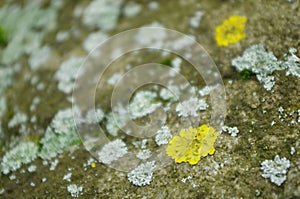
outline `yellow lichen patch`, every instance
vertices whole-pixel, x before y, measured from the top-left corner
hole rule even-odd
[[[197,164],[201,157],[205,157],[209,154],[211,155],[215,152],[214,143],[219,135],[215,130],[215,129],[206,125],[203,125],[197,128],[192,128],[181,130],[178,136],[174,136],[169,142],[168,146],[166,150],[167,155],[174,159],[178,163],[187,162],[192,165]]]
[[[94,162],[91,163],[91,168],[95,168],[96,167],[96,163]]]
[[[227,45],[232,44],[236,43],[242,39],[246,37],[246,35],[244,31],[247,18],[242,16],[232,16],[227,19],[220,25],[216,27],[215,35],[215,39],[218,45],[221,46],[229,46]]]

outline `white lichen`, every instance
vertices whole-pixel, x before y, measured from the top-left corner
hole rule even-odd
[[[104,145],[101,150],[98,154],[99,161],[105,164],[111,164],[112,162],[117,160],[127,154],[128,150],[126,144],[120,139],[116,139],[116,140],[109,142]]]
[[[142,11],[142,7],[141,5],[134,2],[128,2],[125,6],[123,12],[126,17],[133,17],[137,15]]]
[[[237,71],[241,72],[245,70],[247,70],[251,71],[257,75],[258,82],[259,81],[263,83],[266,90],[271,90],[275,83],[272,74],[275,70],[282,70],[281,65],[280,67],[281,62],[277,60],[277,59],[272,52],[267,52],[263,46],[264,45],[258,44],[256,44],[251,46],[243,52],[243,55],[237,57],[232,60],[231,64],[235,67]]]
[[[155,137],[155,141],[158,146],[166,144],[168,144],[169,140],[173,137],[172,136],[170,129],[166,126],[164,126],[160,128],[157,132]]]
[[[199,116],[199,110],[205,110],[208,108],[208,104],[206,103],[204,99],[199,99],[195,97],[191,97],[191,98],[180,103],[176,106],[176,111],[178,116],[181,117],[186,117],[190,116],[195,117]]]
[[[98,108],[94,110],[89,110],[87,113],[85,119],[84,117],[84,122],[88,123],[89,124],[96,124],[102,121],[104,117],[105,116],[103,111],[101,110],[103,109]]]
[[[134,95],[133,100],[130,102],[129,107],[130,118],[135,119],[141,118],[150,114],[156,110],[157,108],[161,106],[161,103],[159,102],[155,102],[155,97],[156,99],[157,95],[155,92],[147,91],[139,91]]]
[[[261,170],[263,171],[262,176],[262,177],[270,179],[272,183],[277,184],[275,185],[280,186],[286,179],[286,175],[290,166],[290,162],[286,157],[280,158],[277,154],[274,158],[274,160],[264,160],[261,164]]]
[[[230,135],[234,137],[238,135],[237,134],[239,133],[239,130],[236,126],[232,127],[227,126],[223,126],[222,129],[222,131],[226,132]]]
[[[83,23],[87,26],[91,28],[95,28],[95,27],[99,28],[103,31],[108,31],[112,30],[116,27],[118,22],[122,4],[124,0],[94,0],[90,2],[90,3],[85,9],[83,12]]]
[[[293,155],[294,155],[296,151],[295,147],[291,147],[290,150],[290,154]]]
[[[103,42],[108,39],[108,37],[104,32],[100,31],[96,32],[94,32],[89,34],[85,40],[83,44],[83,47],[85,51],[89,53],[90,52],[97,47]]]
[[[10,151],[6,152],[2,159],[1,166],[1,171],[5,174],[7,174],[12,171],[16,171],[18,169],[23,165],[21,164],[26,164],[32,162],[38,155],[38,147],[35,143],[31,142],[20,142],[20,143],[11,149]]]
[[[27,120],[28,119],[26,114],[21,112],[17,112],[10,121],[9,120],[8,127],[10,128],[17,127],[15,126],[20,125],[26,122]]]
[[[70,172],[68,173],[63,176],[63,180],[70,182],[71,181],[72,173]]]
[[[67,94],[71,93],[72,89],[73,89],[74,83],[77,77],[80,77],[82,74],[83,70],[79,70],[81,66],[84,62],[84,58],[82,57],[72,57],[67,60],[63,62],[60,66],[58,70],[55,74],[55,80],[56,78],[59,82],[58,86],[59,90],[60,90]]]
[[[56,41],[59,42],[63,42],[69,39],[70,37],[70,33],[67,31],[59,31],[56,35]]]
[[[83,191],[83,187],[81,186],[79,186],[75,184],[72,184],[67,186],[67,190],[71,195],[73,197],[78,197],[81,192]]]
[[[112,113],[110,113],[106,115],[107,120],[106,129],[110,135],[115,136],[117,136],[119,129],[120,129],[115,119],[114,118]]]
[[[110,135],[115,136],[117,136],[119,130],[125,126],[127,122],[128,118],[126,117],[127,113],[127,110],[120,105],[113,107],[113,111],[107,114],[106,117],[107,120],[106,129]]]
[[[121,79],[122,75],[123,74],[118,73],[114,73],[107,81],[108,84],[110,85],[114,85]]]
[[[72,109],[70,108],[68,109],[62,110],[57,113],[53,119],[51,123],[46,130],[45,134],[43,138],[41,138],[40,143],[42,147],[40,152],[39,155],[42,159],[44,159],[48,160],[57,156],[57,155],[62,153],[66,149],[79,143],[80,143],[80,138],[77,133],[77,129],[74,121]]]
[[[290,48],[288,53],[284,55],[284,63],[283,61],[282,66],[285,70],[286,68],[286,75],[293,75],[299,78],[300,78],[300,58],[296,56],[297,50],[294,48]]]
[[[204,14],[204,12],[200,11],[196,11],[192,17],[191,17],[189,21],[189,25],[193,28],[198,28],[200,26],[200,22]]]
[[[198,90],[198,94],[202,97],[209,95],[213,90],[217,89],[220,85],[216,84],[217,85],[207,85],[203,87],[204,88]]]
[[[52,52],[51,48],[49,46],[46,46],[39,48],[34,51],[30,56],[28,61],[29,63],[29,65],[32,70],[36,70],[47,63],[51,56]]]
[[[157,10],[159,7],[159,3],[155,1],[151,1],[150,3],[149,1],[148,8],[151,10]]]
[[[150,30],[152,29],[143,29],[139,30],[135,37],[136,41],[142,45],[147,46],[154,46],[158,48],[162,47],[163,46],[163,42],[167,37],[167,33],[165,29],[163,29],[164,27],[163,25],[157,22],[154,22],[150,24],[142,27],[149,27],[162,28],[160,29],[155,29],[155,34],[152,33],[154,32]]]
[[[32,173],[36,171],[37,167],[36,165],[31,165],[27,168],[28,172]]]
[[[152,180],[153,174],[153,172],[155,168],[155,161],[150,161],[152,162],[148,162],[140,164],[140,165],[131,171],[127,174],[128,180],[133,184],[137,186],[142,186],[149,185]]]
[[[137,158],[141,160],[145,160],[151,157],[152,154],[150,150],[148,149],[143,149],[139,151],[136,155]]]
[[[174,85],[168,85],[167,88],[163,88],[161,89],[159,94],[160,98],[162,98],[164,100],[168,101],[173,102],[178,100],[180,95],[180,88],[179,90],[178,86]]]
[[[23,6],[11,5],[5,5],[1,7],[0,11],[0,15],[1,27],[5,30],[9,31],[9,37],[7,46],[3,50],[0,54],[0,62],[4,64],[11,64],[17,60],[26,53],[30,55],[31,53],[35,52],[39,49],[46,34],[55,29],[57,16],[59,7],[56,6],[52,1],[50,5],[46,8],[42,8],[40,4],[36,2],[31,2]]]

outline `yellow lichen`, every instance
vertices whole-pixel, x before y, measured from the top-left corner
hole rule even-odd
[[[94,162],[91,163],[91,168],[95,168],[96,167],[96,163]]]
[[[215,151],[214,144],[218,136],[218,134],[215,129],[206,125],[203,125],[197,128],[192,128],[181,130],[178,136],[174,136],[169,142],[168,146],[166,150],[167,155],[174,159],[178,163],[187,162],[192,165],[197,164],[201,157],[205,157],[209,154],[212,155]]]
[[[247,18],[242,16],[232,16],[227,19],[220,25],[216,27],[215,35],[215,39],[218,45],[221,46],[229,46],[227,45],[232,44],[236,43],[242,39],[246,37],[246,35],[244,31]]]

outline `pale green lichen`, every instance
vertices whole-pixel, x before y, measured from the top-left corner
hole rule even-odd
[[[14,5],[7,5],[3,6],[0,10],[0,17],[1,25],[6,31],[8,36],[7,41],[7,46],[5,47],[0,55],[0,62],[4,64],[10,64],[14,62],[19,59],[22,55],[26,54],[30,54],[37,51],[40,48],[42,41],[46,34],[53,30],[56,26],[56,20],[58,11],[58,7],[53,3],[46,9],[42,8],[40,4],[36,2],[32,2],[23,7]]]
[[[72,109],[66,109],[58,112],[55,116],[51,123],[48,127],[43,138],[39,141],[42,146],[39,156],[43,159],[49,160],[50,159],[55,157],[59,154],[64,152],[64,150],[72,146],[77,145],[81,143],[80,138],[77,133],[76,124],[75,126]]]
[[[285,60],[284,61],[282,65],[283,68],[287,70],[286,73],[286,75],[290,75],[290,74],[295,76],[299,78],[300,78],[300,59],[297,55],[296,57],[297,50],[294,48],[290,48],[288,53],[284,55]]]
[[[38,147],[35,143],[31,142],[21,142],[12,149],[6,153],[2,159],[1,166],[1,170],[4,174],[8,174],[9,172],[14,171],[18,169],[24,164],[30,163],[32,161],[38,156]]]
[[[267,52],[264,47],[260,44],[255,44],[257,45],[253,45],[244,51],[242,56],[239,56],[233,59],[231,63],[236,68],[238,72],[241,72],[247,70],[252,72],[256,74],[258,80],[263,83],[266,90],[271,90],[275,83],[272,74],[275,70],[281,70],[280,61],[277,60],[277,59],[272,52]]]
[[[83,23],[87,26],[93,28],[98,27],[96,28],[100,28],[103,31],[108,31],[113,30],[116,26],[118,22],[123,1],[124,0],[94,0],[86,7],[83,13]]]

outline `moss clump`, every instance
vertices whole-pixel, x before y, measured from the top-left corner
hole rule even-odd
[[[8,41],[7,33],[4,28],[0,25],[0,46],[3,46],[7,45]]]
[[[247,80],[251,78],[249,77],[256,75],[254,73],[249,70],[246,69],[244,70],[239,73],[241,78],[244,80]]]
[[[162,59],[159,63],[163,65],[170,66],[172,66],[172,59],[170,58],[165,58],[167,59]]]

